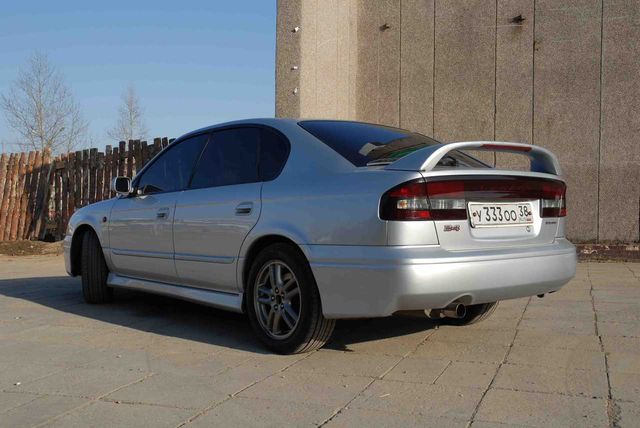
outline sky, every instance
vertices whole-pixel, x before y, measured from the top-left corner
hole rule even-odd
[[[275,26],[276,14],[275,0],[238,0],[130,1],[112,0],[101,2],[72,0],[24,1],[3,1],[0,17],[0,93],[5,93],[30,55],[36,50],[47,54],[50,61],[64,76],[89,126],[89,134],[97,148],[111,143],[105,132],[115,124],[123,93],[130,84],[135,87],[142,105],[150,138],[157,136],[177,137],[193,129],[230,120],[254,117],[274,117]],[[0,138],[8,152],[15,135],[8,127],[3,114],[0,114]]]

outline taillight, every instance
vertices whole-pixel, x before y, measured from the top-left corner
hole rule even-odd
[[[413,180],[394,187],[383,195],[380,206],[380,218],[385,220],[467,220],[466,202],[471,201],[504,201],[541,200],[541,217],[566,217],[565,183],[559,181],[536,178],[469,176],[462,179],[443,179],[427,182],[422,179]]]
[[[383,195],[380,207],[380,217],[384,220],[463,220],[467,218],[464,193],[464,184],[460,181],[426,182],[421,179],[417,179],[400,185],[390,190]]]
[[[545,218],[556,217],[566,217],[566,185],[561,182],[549,182],[543,184],[543,189],[541,203],[541,217]]]

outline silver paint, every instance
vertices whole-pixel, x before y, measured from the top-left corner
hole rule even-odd
[[[287,136],[291,144],[290,156],[281,174],[271,182],[235,185],[144,196],[119,197],[80,209],[72,216],[64,243],[67,271],[72,272],[71,247],[73,234],[83,225],[92,228],[99,236],[110,271],[110,286],[142,289],[232,310],[241,311],[246,258],[252,246],[261,238],[276,235],[296,243],[310,263],[320,293],[325,316],[332,318],[386,316],[396,311],[444,307],[454,301],[470,304],[541,294],[558,289],[573,277],[576,263],[575,248],[564,237],[565,219],[561,218],[553,223],[540,219],[538,203],[534,203],[534,221],[533,225],[502,228],[471,228],[468,221],[382,221],[378,213],[381,194],[398,184],[415,179],[447,176],[482,175],[503,175],[559,179],[557,159],[545,149],[533,148],[532,154],[547,172],[529,172],[488,169],[457,169],[436,167],[429,155],[441,156],[453,147],[446,145],[417,151],[389,165],[357,168],[304,130],[292,119],[257,119],[230,123],[272,126]],[[483,143],[465,143],[464,148]]]

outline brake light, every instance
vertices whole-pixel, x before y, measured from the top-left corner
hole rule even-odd
[[[461,181],[425,182],[422,178],[399,185],[385,193],[382,198],[380,208],[380,217],[384,220],[463,220],[467,218],[464,194],[464,183]]]
[[[549,182],[543,184],[543,193],[541,201],[541,217],[545,218],[554,217],[566,217],[566,185],[561,182]]]
[[[566,216],[566,185],[560,181],[534,178],[469,176],[462,179],[449,179],[427,182],[422,179],[413,180],[392,188],[383,195],[380,206],[380,218],[385,220],[467,220],[467,201],[530,200],[540,200],[542,218]]]
[[[492,144],[488,143],[490,144],[484,144],[483,143],[482,148],[488,150],[505,150],[523,152],[530,152],[532,149],[532,147],[520,146],[510,146],[502,144]]]

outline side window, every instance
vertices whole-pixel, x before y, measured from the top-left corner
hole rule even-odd
[[[281,171],[287,159],[289,152],[289,144],[285,139],[276,133],[267,129],[261,129],[260,153],[259,168],[259,174],[262,181],[270,181],[277,177]]]
[[[258,181],[257,159],[260,134],[260,128],[234,128],[213,132],[198,164],[191,183],[191,188],[199,188],[220,186],[254,182]]]
[[[175,146],[170,148],[160,157],[146,170],[138,181],[137,188],[141,190],[143,194],[176,191],[186,188],[194,166],[203,148],[207,141],[208,134],[200,135],[181,141]]]

